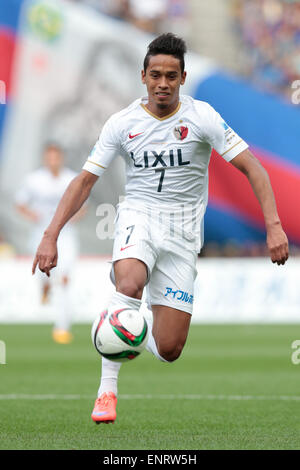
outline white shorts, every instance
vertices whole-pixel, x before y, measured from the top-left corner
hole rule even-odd
[[[162,223],[156,223],[145,213],[122,203],[119,207],[115,229],[115,237],[112,260],[112,264],[119,259],[134,258],[143,261],[147,267],[148,273],[147,286],[146,284],[147,302],[150,309],[152,305],[165,305],[192,314],[194,291],[194,283],[197,273],[196,268],[197,252],[194,248],[195,242],[182,237],[170,235],[170,230]],[[114,283],[114,273],[112,267],[111,278]]]

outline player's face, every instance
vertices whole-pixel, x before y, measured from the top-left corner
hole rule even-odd
[[[151,56],[146,71],[142,70],[142,82],[146,85],[148,93],[148,103],[147,108],[152,112],[161,116],[172,113],[178,105],[179,101],[179,93],[180,85],[184,84],[186,76],[186,72],[181,73],[180,60],[171,55],[159,54],[160,55]]]
[[[50,148],[45,151],[44,159],[44,163],[47,168],[54,174],[58,174],[63,165],[63,157],[62,152],[58,149],[54,148]]]

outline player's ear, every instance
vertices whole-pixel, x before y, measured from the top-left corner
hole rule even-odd
[[[183,85],[184,85],[186,78],[186,72],[185,70],[182,74],[181,80],[180,84]]]
[[[145,75],[146,75],[144,70],[141,71],[141,75],[142,83],[145,84],[146,83],[145,80]]]

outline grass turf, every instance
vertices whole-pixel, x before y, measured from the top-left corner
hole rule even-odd
[[[191,327],[188,340],[181,358],[172,364],[161,363],[146,352],[130,363],[123,365],[120,372],[119,388],[118,417],[113,425],[94,425],[90,416],[99,381],[101,361],[90,340],[90,326],[78,325],[74,327],[75,341],[70,345],[58,345],[52,342],[50,326],[0,325],[0,339],[5,341],[7,350],[7,365],[0,365],[0,449],[96,449],[100,450],[131,449],[195,450],[202,449],[300,449],[299,406],[300,401],[284,399],[279,397],[300,397],[300,365],[292,365],[291,358],[293,341],[300,338],[299,326],[287,325],[249,326],[229,325],[225,326],[195,325]],[[5,394],[47,395],[56,394],[55,399],[6,399]],[[80,395],[80,398],[62,399],[56,395]],[[130,399],[132,395],[141,395],[145,398]],[[194,395],[185,398],[181,395]]]

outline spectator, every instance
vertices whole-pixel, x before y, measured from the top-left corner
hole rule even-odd
[[[187,4],[186,0],[68,0],[74,3],[83,4],[100,12],[119,19],[128,21],[138,28],[150,33],[159,34],[166,30],[171,31],[177,34],[186,35],[188,31],[187,16]]]
[[[295,0],[234,0],[234,15],[238,33],[244,45],[247,59],[247,63],[245,73],[252,78],[254,82],[263,88],[274,92],[278,92],[286,95],[290,98],[292,92],[291,84],[294,80],[299,79],[300,69],[300,2]]]
[[[96,10],[104,14],[120,19],[128,19],[129,15],[128,8],[129,7],[128,2],[130,0],[68,0],[74,3],[83,4]]]
[[[159,33],[161,30],[161,24],[167,16],[168,0],[129,0],[129,9],[130,21],[137,27],[141,29],[150,33]]]

